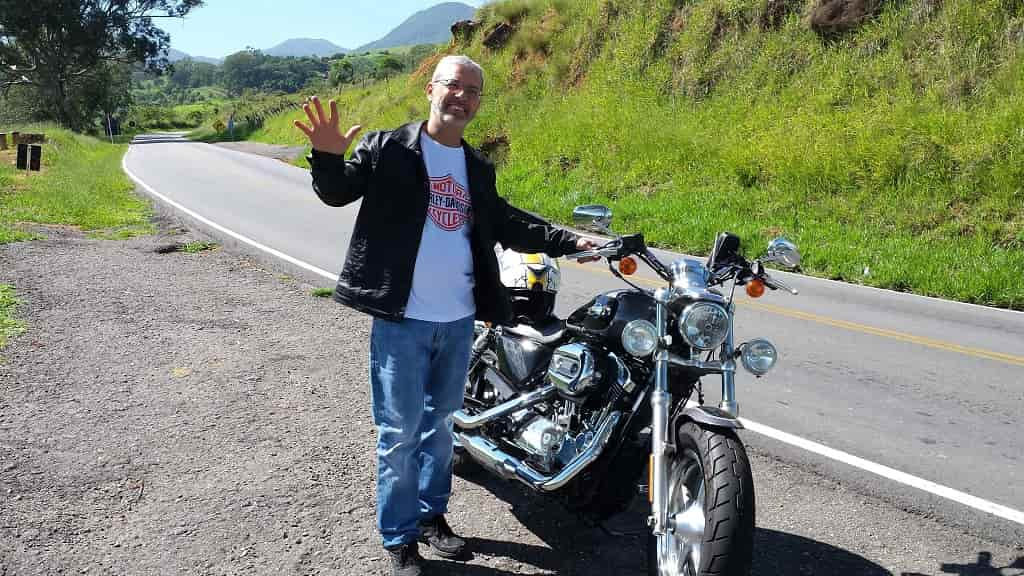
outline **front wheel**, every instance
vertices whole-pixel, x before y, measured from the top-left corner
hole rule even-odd
[[[755,517],[753,481],[745,448],[733,431],[703,427],[693,422],[687,422],[678,428],[676,453],[672,456],[668,477],[668,522],[670,530],[660,536],[650,535],[648,545],[648,571],[651,576],[743,576],[749,573],[752,557]]]

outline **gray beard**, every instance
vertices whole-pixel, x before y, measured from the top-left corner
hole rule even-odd
[[[469,123],[467,122],[469,121],[461,122],[459,120],[451,121],[446,121],[444,117],[445,113],[442,103],[435,101],[431,100],[431,105],[430,105],[432,114],[443,124],[456,124],[456,125]]]
[[[440,102],[431,100],[431,112],[439,119],[443,119],[443,108]]]

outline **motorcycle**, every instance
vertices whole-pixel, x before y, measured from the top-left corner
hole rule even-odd
[[[628,508],[636,494],[646,495],[650,508],[647,548],[650,575],[748,574],[751,563],[755,517],[753,480],[745,448],[736,431],[744,427],[739,420],[734,378],[738,363],[758,378],[774,367],[778,354],[773,344],[761,337],[735,345],[733,327],[735,288],[742,285],[752,298],[775,289],[797,292],[767,273],[767,262],[795,268],[801,257],[795,245],[781,237],[771,241],[766,256],[749,262],[741,255],[739,237],[723,231],[706,261],[686,257],[667,266],[647,247],[641,233],[622,236],[610,232],[611,211],[602,205],[578,206],[573,214],[576,227],[615,237],[600,248],[567,256],[571,258],[601,257],[607,261],[610,272],[630,287],[601,293],[562,320],[553,316],[517,326],[493,326],[477,322],[462,409],[453,414],[457,474],[472,466],[562,499],[563,504],[599,522]],[[666,284],[649,291],[626,278],[637,269],[636,258],[647,264]],[[704,404],[702,377],[721,376],[721,402],[717,407]]]

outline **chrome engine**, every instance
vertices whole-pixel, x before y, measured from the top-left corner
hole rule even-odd
[[[508,397],[508,385],[498,374],[485,371],[476,383],[485,385],[483,397],[497,403],[481,411],[470,413],[460,410],[453,415],[457,443],[478,461],[503,477],[514,478],[542,491],[555,490],[564,485],[599,456],[621,418],[621,413],[611,409],[619,392],[634,389],[628,368],[613,354],[600,353],[583,344],[568,344],[555,349],[543,385]],[[610,387],[616,391],[607,398],[601,393]],[[521,458],[513,454],[520,451]]]
[[[633,386],[628,368],[615,354],[608,354],[607,360],[601,362],[590,347],[578,343],[563,345],[554,351],[547,372],[547,381],[556,390],[558,398],[518,412],[512,415],[514,433],[509,441],[530,455],[527,461],[548,473],[562,469],[588,447],[595,437],[593,433],[607,414],[607,406],[602,410],[591,410],[584,407],[585,400],[596,391],[605,389],[612,382],[607,382],[598,367],[605,364],[616,377],[611,379],[619,390],[632,390]]]
[[[584,431],[578,432],[573,430],[581,426],[581,422],[577,416],[577,404],[563,400],[555,400],[550,414],[542,414],[532,410],[524,410],[512,417],[520,423],[510,442],[529,454],[528,461],[542,471],[549,473],[562,469],[569,463],[592,442],[594,435],[591,429],[597,422],[583,422]],[[597,420],[596,414],[591,418]]]

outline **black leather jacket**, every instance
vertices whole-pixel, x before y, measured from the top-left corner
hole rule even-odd
[[[323,202],[331,206],[342,206],[362,198],[346,260],[334,293],[334,300],[377,317],[392,320],[403,319],[411,289],[413,271],[426,218],[429,193],[427,175],[419,144],[422,122],[403,125],[395,130],[369,133],[357,145],[349,161],[338,155],[314,151],[310,158],[313,188]],[[506,291],[501,282],[494,246],[499,242],[505,247],[524,252],[545,252],[554,257],[574,252],[577,235],[538,222],[511,206],[496,193],[495,167],[463,140],[473,215],[471,242],[475,280],[474,295],[477,319],[498,323],[511,322],[511,310]]]

